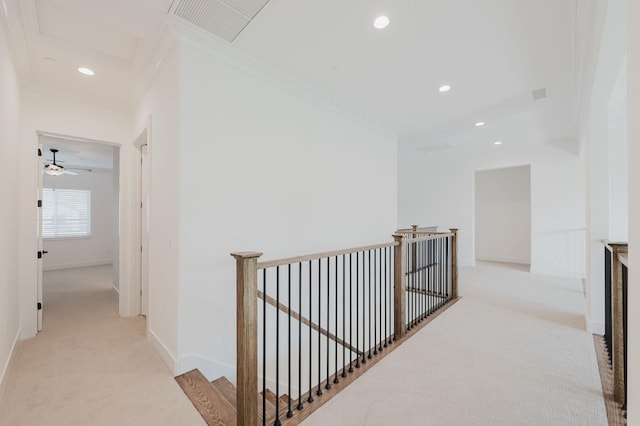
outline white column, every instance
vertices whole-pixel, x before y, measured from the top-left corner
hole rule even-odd
[[[640,425],[640,361],[640,306],[640,157],[640,25],[640,1],[627,1],[627,52],[628,104],[628,120],[629,202],[629,287],[628,304],[629,308],[628,329],[628,359],[630,360],[628,374],[628,425]]]

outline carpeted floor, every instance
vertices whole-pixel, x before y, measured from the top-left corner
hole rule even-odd
[[[111,266],[47,272],[44,279],[44,325],[41,333],[19,345],[13,369],[9,373],[6,392],[0,401],[0,425],[87,425],[204,425],[202,419],[174,380],[172,375],[160,357],[145,339],[145,318],[119,318],[117,314],[117,296],[111,287]]]
[[[415,336],[385,358],[374,368],[307,419],[303,425],[474,425],[491,426],[506,425],[575,426],[608,425],[592,337],[584,328],[584,299],[580,280],[532,275],[518,267],[484,263],[474,268],[460,268],[460,293],[463,299],[436,319]]]

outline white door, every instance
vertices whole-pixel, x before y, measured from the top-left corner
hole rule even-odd
[[[37,331],[41,331],[43,322],[43,258],[46,253],[43,246],[42,227],[42,209],[43,165],[43,145],[39,143],[38,152],[38,175],[37,198],[38,202],[37,227],[37,280]]]

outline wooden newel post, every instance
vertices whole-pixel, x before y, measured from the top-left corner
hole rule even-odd
[[[457,253],[457,234],[458,228],[450,228],[450,232],[453,232],[452,243],[451,265],[452,271],[452,298],[458,298],[458,276]]]
[[[406,332],[405,315],[405,272],[403,268],[404,264],[403,259],[403,246],[402,235],[393,234],[393,238],[397,245],[394,248],[394,325],[394,337],[396,340],[402,338]]]
[[[256,425],[258,420],[257,415],[258,396],[257,379],[258,370],[257,357],[257,260],[263,254],[256,252],[241,252],[231,254],[236,260],[237,294],[237,419],[237,425]]]

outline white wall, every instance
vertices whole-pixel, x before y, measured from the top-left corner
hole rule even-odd
[[[520,166],[499,169],[479,171],[475,173],[475,240],[476,258],[475,259],[530,264],[531,231],[530,172],[530,166]]]
[[[266,259],[388,241],[397,225],[397,139],[317,101],[313,93],[221,46],[207,49],[191,42],[182,42],[180,63],[180,152],[173,157],[180,163],[179,194],[180,269],[179,274],[179,372],[197,366],[211,378],[221,375],[235,376],[235,262],[229,253],[248,250],[263,251]],[[154,135],[152,168],[156,168],[156,139]]]
[[[588,328],[592,333],[604,334],[604,246],[601,240],[626,240],[627,227],[626,208],[628,202],[625,193],[627,184],[623,182],[627,174],[626,167],[625,139],[626,115],[624,111],[625,87],[625,77],[624,72],[626,36],[625,22],[626,0],[611,0],[606,3],[606,11],[601,32],[598,36],[598,43],[592,47],[596,65],[594,78],[588,105],[589,109],[581,130],[586,159],[587,193],[587,239],[588,243],[586,287]]]
[[[0,209],[0,372],[0,398],[3,390],[2,385],[5,373],[20,329],[19,314],[19,286],[18,254],[16,249],[19,245],[18,227],[19,223],[19,211],[13,206],[18,205],[20,185],[20,174],[17,159],[19,155],[19,124],[20,96],[18,82],[9,49],[4,27],[0,24],[0,156],[3,160],[0,170],[0,198],[4,207]]]
[[[628,425],[640,425],[640,363],[636,361],[640,359],[640,305],[640,166],[640,99],[640,28],[637,24],[640,20],[640,2],[628,1],[627,42],[628,107],[628,140],[629,200],[629,284],[628,306],[633,307],[629,312],[629,323],[628,360],[634,360],[629,362],[628,381]]]
[[[149,140],[149,153],[151,172],[151,189],[149,207],[149,311],[147,319],[148,336],[171,369],[175,371],[178,354],[178,300],[179,296],[178,257],[179,244],[178,231],[179,192],[182,180],[180,165],[179,132],[179,108],[178,69],[179,51],[173,46],[166,55],[144,97],[136,109],[134,131],[131,140],[135,139],[150,122],[151,126],[148,130]],[[208,190],[199,184],[198,190],[204,197]]]
[[[462,265],[474,265],[474,175],[475,171],[531,164],[531,271],[537,273],[584,277],[584,172],[582,160],[574,155],[548,144],[529,144],[505,143],[499,146],[487,145],[440,151],[429,153],[403,152],[401,146],[401,159],[399,163],[399,226],[404,227],[413,223],[425,223],[436,224],[442,229],[459,228],[459,260]]]
[[[79,189],[91,191],[91,236],[79,238],[64,238],[44,239],[44,249],[49,252],[43,257],[43,270],[51,270],[112,263],[113,240],[114,226],[113,213],[114,201],[113,174],[111,170],[94,168],[92,172],[79,172],[77,176],[68,175],[52,176],[44,173],[43,180],[44,188],[65,189]]]
[[[134,186],[132,175],[135,166],[131,161],[133,148],[129,144],[131,137],[131,127],[129,113],[124,109],[94,104],[88,101],[76,100],[59,93],[47,93],[36,90],[24,91],[20,112],[21,117],[19,162],[20,198],[19,202],[20,222],[19,233],[20,303],[22,338],[33,337],[36,332],[36,288],[37,260],[34,254],[37,250],[36,228],[37,210],[35,201],[37,197],[37,180],[39,169],[36,154],[38,143],[38,131],[71,136],[78,138],[122,144],[120,155],[122,174],[120,197],[121,217],[120,260],[121,277],[120,284],[126,287],[132,278],[130,264],[132,246],[130,226],[133,206],[131,196]],[[131,311],[128,295],[123,295],[121,291],[120,304],[120,315],[129,315]]]
[[[608,108],[608,120],[609,170],[609,240],[626,242],[628,238],[628,170],[627,115],[627,86],[626,63],[621,66],[619,76],[610,98]]]

